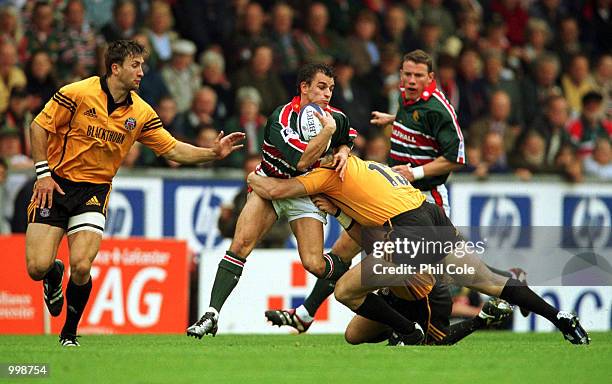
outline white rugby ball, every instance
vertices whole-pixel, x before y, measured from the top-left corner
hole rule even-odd
[[[315,112],[317,112],[322,115],[324,114],[323,109],[318,105],[314,103],[311,103],[304,106],[300,111],[298,118],[298,123],[300,131],[300,134],[304,141],[309,141],[313,138],[319,134],[323,127],[319,119],[316,117]]]

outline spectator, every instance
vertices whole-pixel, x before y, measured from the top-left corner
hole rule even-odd
[[[527,71],[531,69],[533,64],[536,59],[547,52],[547,49],[552,39],[551,31],[545,21],[539,19],[531,18],[527,24],[526,37],[527,41],[524,47],[519,47],[511,49],[511,52],[519,58],[522,62],[524,71]]]
[[[595,147],[592,156],[584,159],[584,165],[585,173],[600,180],[612,181],[612,152],[610,139],[602,138],[598,138],[595,143]]]
[[[135,2],[132,0],[117,0],[113,7],[113,16],[112,20],[101,28],[101,33],[107,43],[122,39],[130,39],[137,33],[138,27],[136,23],[137,9]]]
[[[8,106],[9,96],[13,88],[18,88],[25,87],[27,81],[24,72],[17,66],[17,52],[13,44],[9,42],[0,43],[0,114],[4,113]]]
[[[440,27],[441,39],[445,40],[451,36],[455,31],[455,24],[452,15],[444,5],[442,0],[427,0],[427,6],[423,8],[424,16],[423,20],[435,20]]]
[[[174,22],[170,6],[167,2],[159,0],[155,0],[151,4],[145,30],[144,32],[146,35],[152,48],[150,53],[149,62],[152,67],[157,68],[161,67],[171,59],[172,55],[172,45],[178,38],[178,34],[172,30]]]
[[[196,52],[196,46],[190,41],[181,39],[173,42],[172,47],[172,58],[170,64],[162,69],[161,74],[164,80],[166,87],[177,103],[178,112],[183,112],[187,110],[192,103],[196,90],[200,88],[201,84],[200,69],[194,62],[194,56]]]
[[[257,89],[262,98],[261,111],[264,115],[268,115],[279,105],[283,104],[287,100],[287,95],[283,86],[282,82],[277,74],[272,71],[273,57],[273,51],[270,45],[265,44],[257,46],[253,50],[253,56],[248,66],[237,72],[233,83],[236,87],[251,86]]]
[[[18,191],[13,204],[13,215],[11,221],[11,229],[12,233],[25,233],[27,228],[27,206],[30,204],[36,178],[32,178],[23,185]]]
[[[517,125],[513,125],[510,120],[511,104],[508,94],[502,90],[498,90],[492,94],[490,103],[489,112],[486,116],[478,120],[469,127],[469,134],[468,139],[472,145],[480,145],[484,139],[487,133],[492,132],[498,133],[503,139],[504,152],[508,154],[512,151],[517,138],[521,131],[521,127]]]
[[[244,132],[246,136],[243,149],[232,153],[227,158],[222,161],[221,165],[234,168],[241,168],[247,156],[255,154],[260,156],[262,147],[264,140],[264,136],[266,121],[266,117],[261,114],[259,110],[262,101],[259,92],[255,88],[246,86],[238,89],[236,102],[238,109],[238,115],[231,118],[227,121],[224,131],[226,135],[233,132]]]
[[[213,125],[205,123],[199,125],[196,129],[197,133],[194,142],[195,146],[209,148],[213,146],[214,142],[217,137],[219,133]],[[215,168],[220,166],[220,162],[216,161],[201,164],[197,164],[189,165],[190,167],[207,168]],[[185,165],[182,166],[185,167]]]
[[[386,12],[384,19],[384,27],[382,34],[385,43],[394,45],[399,52],[408,52],[408,45],[411,40],[412,32],[411,28],[408,25],[406,11],[401,5],[390,5]]]
[[[557,81],[560,71],[560,65],[556,56],[549,54],[544,54],[535,61],[534,76],[525,77],[522,84],[523,96],[523,103],[525,122],[529,125],[542,116],[542,107],[550,97],[554,95],[562,95],[562,89],[557,85]]]
[[[139,96],[144,100],[151,105],[157,105],[161,97],[170,93],[169,92],[161,73],[156,67],[152,57],[149,56],[144,58],[145,62],[143,66],[145,68],[144,73],[139,90]],[[149,53],[151,50],[150,41],[144,33],[139,33],[134,35],[133,40],[141,44]]]
[[[86,10],[86,18],[90,23],[93,28],[97,31],[101,29],[103,26],[111,21],[113,16],[113,7],[116,0],[83,0],[84,5]]]
[[[521,46],[525,42],[523,31],[524,31],[528,21],[528,14],[524,8],[521,1],[517,0],[491,0],[490,5],[490,9],[493,13],[501,16],[506,26],[506,36],[511,44]]]
[[[612,49],[612,18],[609,0],[594,0],[585,3],[583,11],[585,31],[588,41],[594,42],[595,54],[611,53]]]
[[[155,109],[165,129],[169,131],[173,136],[182,141],[187,141],[185,137],[182,137],[179,131],[179,119],[177,115],[177,108],[175,100],[170,96],[166,94],[161,96],[155,107]],[[153,151],[145,146],[140,147],[140,154],[137,163],[139,165],[155,167],[167,167],[169,164],[167,160],[163,157],[157,157]]]
[[[523,180],[528,180],[532,178],[533,174],[549,172],[555,170],[546,163],[545,143],[544,139],[536,130],[529,130],[525,135],[524,139],[521,141],[517,151],[511,159],[511,164],[514,169],[517,176]]]
[[[274,70],[280,76],[287,93],[292,93],[295,85],[295,78],[302,59],[298,42],[297,43],[296,35],[293,29],[294,11],[287,3],[279,2],[273,7],[271,23],[272,29],[270,39],[274,53]]]
[[[51,4],[43,1],[37,1],[33,8],[29,24],[19,44],[19,56],[20,62],[27,62],[35,51],[43,50],[47,52],[55,63],[57,59],[59,47],[59,35],[54,22],[54,11]]]
[[[9,42],[16,46],[21,40],[23,36],[23,30],[19,11],[15,7],[8,5],[0,6],[0,42]]]
[[[481,80],[483,89],[489,101],[497,90],[502,90],[510,97],[511,107],[509,120],[512,125],[523,125],[523,109],[520,85],[514,77],[513,72],[503,67],[503,59],[502,54],[495,51],[490,51],[485,55],[484,62],[484,73]]]
[[[30,110],[33,114],[37,114],[43,108],[45,103],[50,99],[59,87],[58,82],[53,71],[53,65],[50,57],[48,53],[44,51],[36,51],[32,56],[26,67],[27,86],[26,88],[27,92],[30,96]]]
[[[405,5],[406,19],[408,28],[412,34],[417,34],[420,29],[421,23],[425,17],[425,8],[423,4],[423,0],[406,0]]]
[[[384,134],[380,133],[380,134],[375,135],[368,140],[366,144],[364,158],[366,160],[374,161],[379,163],[386,164],[387,162],[389,151],[389,140]]]
[[[8,199],[8,194],[5,186],[7,178],[8,166],[6,160],[0,156],[0,235],[3,235],[11,233],[11,228],[6,216],[6,210]]]
[[[29,97],[25,89],[26,88],[14,88],[11,92],[9,102],[9,106],[4,116],[0,129],[7,131],[17,131],[19,138],[20,148],[19,153],[26,156],[31,156],[30,149],[30,137],[29,130],[33,117],[29,109]]]
[[[202,71],[202,85],[212,87],[218,96],[216,115],[219,119],[224,120],[234,111],[234,91],[230,82],[227,77],[225,70],[225,60],[221,53],[216,48],[211,48],[202,53],[199,60]]]
[[[182,0],[180,1],[172,1],[175,18],[180,21],[176,25],[177,32],[184,38],[194,42],[197,47],[199,52],[203,51],[214,44],[219,44],[223,46],[229,45],[228,40],[235,28],[235,22],[236,18],[232,13],[232,9],[236,2],[224,0]]]
[[[344,40],[335,32],[328,28],[329,16],[327,7],[323,3],[315,2],[309,6],[306,22],[306,31],[300,35],[299,42],[303,59],[310,62],[322,62],[331,65],[336,59],[346,57],[347,55],[344,49]]]
[[[458,117],[460,127],[468,127],[477,119],[482,115],[485,110],[485,91],[479,78],[481,74],[482,65],[480,56],[477,50],[471,47],[465,47],[461,53],[458,60],[458,70],[457,83],[460,95]]]
[[[439,53],[442,49],[441,30],[437,20],[425,19],[420,22],[420,28],[417,34],[417,38],[412,40],[408,49],[410,51],[417,49],[422,49],[431,55],[435,62]]]
[[[377,33],[378,25],[376,17],[374,13],[368,10],[363,10],[358,15],[355,21],[353,34],[346,39],[348,49],[351,53],[350,61],[355,71],[356,76],[360,77],[370,72],[374,66],[378,65],[380,61],[380,53],[378,49],[377,42],[375,41]]]
[[[508,166],[508,160],[505,149],[502,135],[497,132],[490,131],[486,133],[482,140],[481,149],[482,159],[476,167],[475,174],[478,178],[483,179],[487,178],[490,174],[503,173],[508,173],[510,170]]]
[[[577,149],[579,157],[584,158],[592,155],[594,148],[596,139],[601,137],[612,140],[612,121],[606,119],[603,110],[603,98],[601,94],[592,91],[585,94],[582,98],[582,111],[581,116],[570,123],[568,129],[572,142]]]
[[[562,148],[570,144],[570,139],[566,129],[569,121],[569,108],[567,103],[563,96],[559,95],[553,95],[544,103],[544,114],[533,122],[533,129],[541,135],[545,142],[545,164],[551,167],[555,164],[557,158]],[[522,141],[521,137],[518,142]]]
[[[562,68],[566,70],[569,66],[572,57],[583,52],[587,52],[588,47],[585,47],[580,41],[580,32],[577,19],[573,17],[565,17],[560,22],[557,32],[557,37],[555,46],[557,55],[558,55],[561,61]]]
[[[340,60],[336,62],[335,69],[336,78],[335,87],[330,104],[338,108],[347,115],[353,127],[362,135],[369,136],[370,125],[369,122],[372,109],[372,100],[370,90],[363,85],[359,80],[355,78],[355,68],[347,61]]]
[[[534,18],[540,19],[546,22],[550,30],[554,30],[559,24],[563,18],[569,14],[569,11],[565,5],[563,0],[543,0],[532,2],[529,11],[529,15]]]
[[[10,169],[21,170],[28,170],[32,169],[34,163],[29,157],[21,153],[21,146],[20,135],[17,130],[9,129],[0,130],[0,158],[4,158]]]
[[[571,59],[567,73],[563,74],[562,77],[561,82],[564,94],[569,104],[573,114],[578,115],[581,111],[581,100],[584,95],[595,89],[596,86],[589,72],[589,60],[587,56],[583,54],[577,54]]]
[[[64,10],[64,24],[63,28],[59,33],[59,56],[57,61],[59,73],[59,77],[63,83],[68,83],[80,80],[92,75],[96,69],[97,57],[97,45],[95,32],[90,25],[85,19],[85,11],[84,6],[81,0],[69,0]]]
[[[471,12],[466,12],[461,15],[459,19],[459,29],[456,35],[461,41],[462,47],[467,46],[478,46],[481,38],[481,21],[479,15],[475,13]]]
[[[459,109],[459,91],[456,79],[455,58],[447,54],[443,54],[438,58],[436,76],[436,80],[438,85],[450,103],[455,109]]]
[[[612,120],[612,54],[605,54],[599,58],[594,75],[595,82],[598,88],[598,92],[602,94],[605,114],[608,120]]]
[[[389,43],[384,45],[381,50],[381,61],[379,66],[375,67],[364,79],[364,83],[368,90],[370,90],[372,95],[372,110],[386,111],[391,114],[395,113],[399,105],[397,101],[399,96],[399,73],[398,69],[401,63],[401,55],[394,44]]]
[[[220,131],[222,127],[221,122],[215,120],[214,114],[216,109],[217,96],[214,90],[208,86],[204,86],[196,91],[192,103],[191,108],[177,116],[176,127],[176,131],[177,136],[189,141],[193,141],[197,136],[200,125],[214,126]]]
[[[235,66],[231,69],[237,69],[250,62],[254,55],[255,47],[260,45],[269,43],[269,38],[265,27],[266,15],[261,5],[256,2],[248,2],[242,16],[238,31],[232,43],[232,48],[229,54],[232,59],[230,63]]]
[[[218,227],[222,237],[233,237],[237,221],[239,215],[246,202],[248,191],[248,187],[245,183],[241,190],[237,194],[234,198],[232,204],[222,206],[218,222]],[[257,246],[261,248],[284,248],[291,231],[286,218],[281,218],[276,221],[260,241]],[[244,162],[243,168],[245,177],[256,169],[261,160],[261,155],[248,155]]]

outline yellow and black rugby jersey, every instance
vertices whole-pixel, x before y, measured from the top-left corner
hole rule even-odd
[[[376,162],[362,160],[354,156],[349,156],[347,163],[347,167],[344,181],[341,181],[335,170],[324,167],[318,168],[307,174],[297,177],[297,180],[301,182],[309,195],[320,193],[329,197],[348,215],[364,226],[375,226],[383,224],[393,217],[410,210],[420,207],[425,199],[424,195],[418,190],[411,186],[405,178],[387,166]]]
[[[48,140],[47,159],[51,170],[61,177],[77,182],[110,183],[134,142],[138,141],[149,147],[158,155],[166,153],[175,147],[177,141],[163,127],[161,120],[153,109],[134,92],[130,92],[123,103],[115,104],[107,85],[105,77],[94,76],[65,86],[55,93],[34,121],[49,132]]]
[[[405,280],[401,286],[388,287],[396,296],[409,301],[424,299],[432,290],[436,282],[436,280],[434,276],[430,274],[412,274]]]

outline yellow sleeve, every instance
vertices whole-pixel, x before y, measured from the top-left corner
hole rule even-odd
[[[70,84],[63,87],[54,94],[52,98],[48,101],[42,111],[38,114],[34,120],[37,124],[49,132],[56,133],[58,128],[67,126],[76,111],[78,103],[78,92],[77,88],[74,84]]]
[[[154,151],[157,156],[160,156],[172,150],[176,145],[177,141],[164,127],[157,113],[151,108],[150,108],[147,114],[143,127],[137,140]]]
[[[316,169],[306,174],[297,177],[296,179],[303,185],[306,190],[308,195],[327,192],[334,188],[340,181],[339,177],[335,171],[336,170],[325,168],[316,168]]]

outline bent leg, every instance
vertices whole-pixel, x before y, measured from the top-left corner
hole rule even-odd
[[[30,223],[27,228],[26,235],[26,263],[28,273],[33,280],[38,281],[43,279],[52,266],[57,255],[57,251],[65,230],[61,228],[41,223]]]
[[[391,328],[379,322],[374,321],[358,315],[356,315],[350,321],[345,331],[345,340],[350,344],[355,345],[363,343],[377,343],[387,339],[391,333]]]
[[[315,218],[305,217],[294,220],[290,222],[291,228],[297,240],[298,250],[304,268],[317,277],[325,277],[326,265],[323,255],[323,223]]]

